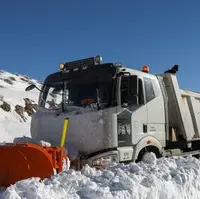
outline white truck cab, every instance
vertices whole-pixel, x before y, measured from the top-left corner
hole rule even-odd
[[[89,58],[60,64],[61,71],[48,75],[43,84],[40,95],[38,105],[38,110],[32,118],[31,127],[31,134],[34,139],[49,141],[52,145],[58,145],[60,142],[64,118],[69,118],[69,124],[67,133],[66,146],[70,159],[79,158],[82,165],[87,164],[94,166],[100,167],[111,162],[124,162],[139,161],[146,152],[154,152],[158,157],[163,156],[167,156],[176,154],[181,155],[193,153],[198,155],[200,146],[199,140],[200,136],[200,125],[198,124],[200,108],[199,100],[200,94],[181,90],[175,74],[168,73],[160,75],[149,74],[146,65],[141,71],[126,67],[120,64],[112,63],[102,63],[102,58],[99,56]]]

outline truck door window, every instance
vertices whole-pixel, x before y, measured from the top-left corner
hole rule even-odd
[[[142,104],[144,104],[144,99],[143,86],[142,81],[139,77],[139,102],[140,106]]]
[[[146,78],[145,76],[144,81],[144,82],[146,97],[146,103],[147,103],[154,99],[155,97],[155,93],[153,87],[152,80],[150,78]]]
[[[128,103],[129,101],[128,86],[128,76],[122,76],[121,83],[121,104]]]
[[[142,104],[143,100],[143,96],[142,83],[141,79],[139,79],[139,96],[133,96],[129,95],[129,76],[122,76],[121,83],[121,104],[125,104],[127,103],[129,105],[135,105],[139,103],[140,104]]]

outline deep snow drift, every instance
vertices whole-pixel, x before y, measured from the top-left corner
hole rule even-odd
[[[87,166],[79,172],[72,170],[67,171],[52,177],[52,179],[47,179],[40,183],[38,178],[33,178],[21,181],[10,187],[2,194],[2,198],[10,199],[17,198],[36,198],[45,199],[54,198],[59,199],[63,198],[72,199],[77,199],[81,198],[86,199],[130,199],[128,198],[138,199],[196,199],[200,198],[200,162],[196,159],[192,157],[184,158],[173,158],[165,159],[167,158],[156,159],[153,154],[149,154],[144,161],[137,164],[133,163],[126,165],[121,164],[115,165],[103,171],[97,171],[94,169]]]
[[[131,198],[136,199],[200,199],[200,162],[196,159],[192,157],[184,158],[180,157],[156,159],[153,154],[149,154],[145,157],[144,161],[137,164],[131,163],[127,165],[121,164],[117,164],[110,167],[103,171],[98,171],[86,165],[79,173],[73,170],[66,171],[60,174],[54,176],[50,179],[46,179],[42,182],[37,178],[32,178],[20,181],[6,189],[0,189],[0,199],[51,199],[65,199],[77,199],[81,198],[86,199],[115,199],[127,199]],[[25,92],[25,88],[32,82],[36,83],[38,87],[42,86],[37,81],[30,78],[26,78],[22,75],[16,75],[5,72],[0,72],[0,106],[5,101],[11,105],[11,111],[7,112],[0,108],[0,142],[6,141],[21,140],[14,138],[25,136],[30,137],[30,121],[31,117],[25,114],[27,120],[25,123],[15,110],[15,106],[18,105],[24,106],[24,98],[29,98],[37,103],[39,93],[36,89],[29,92]],[[12,84],[8,83],[6,79],[12,80]]]

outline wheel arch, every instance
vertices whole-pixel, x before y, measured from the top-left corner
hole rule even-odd
[[[153,152],[157,155],[162,154],[163,150],[163,148],[160,142],[154,137],[150,136],[145,136],[147,137],[142,138],[136,145],[134,148],[133,157],[133,161],[139,160],[138,159],[138,158],[141,154],[142,152],[143,154],[143,151]]]

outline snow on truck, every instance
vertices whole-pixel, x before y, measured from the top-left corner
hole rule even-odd
[[[49,75],[45,80],[40,93],[38,110],[32,118],[31,127],[31,134],[34,139],[47,141],[54,145],[59,145],[63,126],[63,120],[67,117],[69,122],[67,131],[66,146],[71,163],[76,162],[75,168],[79,168],[86,164],[96,167],[101,167],[113,162],[128,162],[141,160],[146,151],[155,153],[157,157],[164,156],[193,154],[198,157],[200,150],[200,94],[180,89],[175,72],[178,70],[177,64],[170,70],[163,74],[159,75],[150,74],[147,66],[143,66],[141,71],[126,67],[118,63],[103,63],[100,56],[89,58],[60,64],[60,71]],[[27,90],[35,87],[32,84]]]

